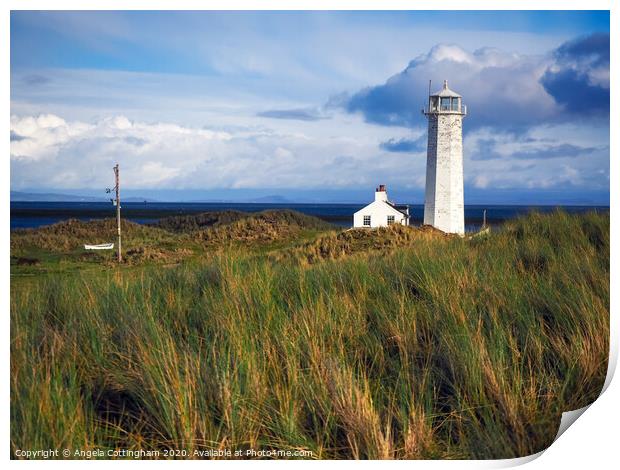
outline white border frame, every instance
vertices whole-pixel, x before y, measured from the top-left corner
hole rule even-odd
[[[1,235],[4,248],[0,255],[3,299],[2,306],[4,332],[1,366],[3,382],[2,395],[4,405],[1,412],[3,424],[0,440],[8,446],[10,439],[10,421],[9,344],[10,318],[9,314],[10,250],[10,142],[8,130],[10,126],[10,10],[257,10],[610,10],[611,58],[611,110],[620,110],[620,100],[616,92],[617,78],[618,43],[617,33],[620,29],[617,2],[610,0],[469,0],[418,0],[414,2],[403,0],[370,1],[324,0],[242,0],[220,1],[178,0],[174,1],[154,0],[147,2],[143,0],[92,0],[87,4],[74,0],[7,0],[1,8],[0,49],[2,56],[2,94],[5,107],[1,118],[5,132],[5,150],[0,179],[5,196],[0,204],[3,227]],[[530,468],[564,467],[569,468],[606,468],[609,464],[618,462],[617,424],[619,416],[620,388],[617,380],[611,381],[617,362],[619,325],[616,296],[611,293],[611,345],[608,377],[605,392],[557,441],[545,451],[535,456],[512,460],[480,461],[401,461],[387,462],[380,465],[414,465],[420,468],[489,468],[508,467],[530,462]],[[620,129],[618,111],[610,113],[610,182],[610,206],[612,211],[618,204],[620,189],[618,182],[618,161],[613,158],[617,156],[618,138],[612,129]],[[285,461],[177,461],[173,462],[121,461],[117,465],[172,465],[249,466],[256,467],[290,465]],[[611,285],[618,285],[618,257],[617,253],[618,221],[612,212],[611,217]],[[48,461],[42,462],[10,461],[10,465],[45,465],[51,468],[84,466],[84,461]],[[334,466],[349,465],[349,461],[321,461],[322,465]],[[303,466],[316,465],[313,461],[298,461],[295,465]],[[94,466],[109,465],[109,461],[91,461]],[[362,466],[375,466],[377,462],[358,462]]]

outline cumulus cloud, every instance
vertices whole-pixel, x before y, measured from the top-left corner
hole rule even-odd
[[[11,135],[20,137],[11,140],[11,157],[16,159],[37,160],[53,157],[57,154],[59,148],[65,143],[89,130],[92,126],[82,123],[69,124],[59,117],[51,114],[46,114],[35,117],[20,118],[16,116],[11,116]]]
[[[174,123],[133,121],[124,116],[107,117],[91,124],[77,121],[67,121],[55,115],[11,117],[11,132],[22,137],[11,142],[12,184],[13,188],[51,187],[58,188],[103,187],[109,185],[110,175],[107,171],[118,161],[121,165],[126,188],[142,188],[210,189],[217,188],[312,188],[328,184],[333,187],[347,187],[358,184],[376,185],[375,178],[382,176],[406,185],[412,184],[412,177],[394,170],[403,164],[379,148],[380,142],[387,140],[393,130],[385,128],[368,132],[366,124],[360,119],[351,120],[347,114],[337,127],[343,132],[334,134],[331,124],[321,121],[312,124],[318,128],[306,129],[276,130],[257,126],[234,129],[226,132],[200,127],[182,126]]]
[[[11,117],[11,134],[20,138],[11,141],[11,180],[13,189],[36,188],[104,188],[110,185],[113,164],[120,161],[125,187],[133,189],[156,188],[196,189],[235,188],[336,188],[373,187],[380,182],[387,183],[392,187],[418,189],[424,188],[425,158],[426,135],[423,130],[413,131],[384,126],[370,126],[358,117],[336,113],[332,120],[298,124],[287,130],[255,126],[216,131],[208,128],[183,126],[175,123],[134,121],[124,116],[113,116],[90,123],[66,120],[56,115]],[[521,134],[482,128],[465,135],[464,146],[466,183],[477,188],[524,187],[546,188],[571,183],[589,185],[593,187],[608,186],[608,150],[602,146],[594,146],[590,130],[568,127],[549,128],[544,126]],[[566,174],[567,167],[579,170],[579,180]],[[593,138],[604,141],[604,133]],[[601,168],[607,172],[602,176],[597,173]]]
[[[212,189],[217,188],[373,188],[380,182],[395,188],[424,188],[425,177],[426,121],[419,111],[425,102],[430,76],[436,90],[447,77],[453,89],[463,94],[470,112],[465,121],[464,151],[466,187],[490,191],[503,188],[558,188],[570,185],[604,190],[609,188],[609,129],[606,120],[579,120],[584,103],[597,110],[597,117],[606,118],[604,103],[596,93],[609,94],[609,59],[600,39],[569,42],[549,54],[513,54],[489,47],[472,51],[457,45],[438,45],[411,61],[406,69],[377,86],[332,96],[326,106],[318,105],[330,93],[323,88],[307,100],[280,96],[281,86],[273,96],[255,90],[253,95],[237,83],[204,82],[203,77],[176,77],[122,72],[48,71],[55,86],[29,87],[21,78],[32,72],[19,74],[12,80],[11,155],[11,184],[13,189],[109,187],[113,163],[120,161],[126,188]],[[348,82],[351,89],[358,89],[359,84]],[[68,100],[67,89],[76,90]],[[102,89],[107,100],[100,99]]]
[[[541,82],[548,93],[569,112],[608,115],[610,95],[609,88],[610,64],[610,40],[608,34],[595,34],[590,36],[578,38],[562,45],[553,54],[554,61],[548,68],[542,77]]]
[[[420,124],[422,120],[420,110],[425,103],[428,91],[428,80],[433,79],[437,89],[443,79],[449,79],[451,88],[462,94],[469,107],[468,129],[487,126],[529,127],[538,123],[567,120],[566,112],[578,112],[585,106],[604,110],[604,102],[608,101],[609,35],[600,34],[565,43],[549,55],[532,55],[508,53],[495,48],[483,48],[470,52],[456,45],[440,44],[410,62],[403,71],[389,78],[384,84],[365,88],[351,95],[343,94],[332,96],[327,106],[343,108],[352,113],[361,113],[368,122],[384,125],[409,127]]]
[[[463,94],[470,111],[468,118],[469,128],[500,123],[506,125],[530,125],[534,122],[548,119],[557,113],[558,106],[538,80],[545,69],[546,61],[541,57],[504,53],[496,49],[484,48],[469,52],[458,46],[441,44],[434,47],[427,53],[411,61],[406,69],[388,79],[385,84],[366,88],[350,96],[342,95],[332,98],[329,103],[333,106],[340,106],[353,113],[361,113],[367,121],[378,124],[410,127],[421,124],[424,119],[420,112],[427,99],[429,78],[434,79],[433,93],[439,87],[443,79],[450,79],[450,88]]]
[[[168,180],[176,176],[181,172],[180,168],[170,167],[166,167],[162,162],[154,161],[147,161],[142,165],[140,170],[141,178],[141,183],[145,185],[155,185]]]
[[[189,165],[196,156],[196,150],[214,141],[230,139],[230,134],[210,130],[186,128],[175,124],[133,122],[123,115],[103,119],[93,124],[75,121],[69,122],[55,115],[47,114],[37,116],[11,117],[11,134],[20,137],[11,141],[12,171],[19,179],[39,185],[65,187],[105,183],[100,169],[110,167],[116,160],[124,163],[124,173],[130,176],[132,183],[138,186],[156,185],[170,180],[179,175],[183,166]],[[185,158],[185,165],[179,165],[175,158]],[[184,156],[182,151],[189,151]]]

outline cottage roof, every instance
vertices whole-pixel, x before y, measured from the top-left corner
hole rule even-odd
[[[400,212],[404,215],[409,216],[409,206],[407,205],[399,204],[395,204],[389,201],[387,201],[388,206],[389,205],[393,208]]]
[[[371,208],[375,208],[381,205],[386,205],[393,210],[398,212],[403,215],[409,216],[408,209],[408,205],[397,205],[392,203],[388,201],[379,200],[375,200],[354,213],[356,214],[366,212]]]

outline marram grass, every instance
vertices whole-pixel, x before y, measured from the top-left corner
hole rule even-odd
[[[508,458],[532,454],[548,446],[556,434],[561,412],[590,404],[599,395],[606,375],[609,338],[609,215],[593,214],[573,216],[560,212],[549,215],[534,214],[509,223],[504,229],[481,239],[425,238],[381,254],[357,253],[313,263],[296,247],[292,255],[247,257],[227,250],[203,263],[129,270],[107,270],[91,275],[42,276],[28,282],[14,282],[11,289],[11,448],[136,449],[185,448],[191,457],[195,451],[214,449],[283,449],[312,451],[312,458],[405,458]]]

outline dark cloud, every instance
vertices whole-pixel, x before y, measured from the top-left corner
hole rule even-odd
[[[547,71],[541,81],[548,93],[552,95],[558,103],[564,105],[567,111],[578,113],[597,113],[601,112],[605,113],[609,113],[610,94],[609,89],[591,85],[588,80],[587,76],[575,70],[567,69],[556,72]]]
[[[11,142],[15,141],[20,141],[26,139],[26,137],[24,137],[18,134],[13,131],[10,131],[10,140]]]
[[[546,145],[536,148],[531,148],[523,149],[507,154],[500,153],[497,149],[497,142],[492,139],[479,139],[477,142],[477,150],[472,154],[471,159],[476,160],[513,159],[533,160],[537,160],[557,158],[569,158],[576,157],[592,153],[602,149],[594,147],[583,147],[566,143],[562,144]],[[533,139],[528,139],[530,143]]]
[[[594,34],[589,36],[577,39],[566,43],[559,47],[554,53],[555,62],[549,67],[541,78],[541,82],[547,92],[569,112],[585,114],[609,114],[610,94],[609,90],[610,40],[608,34]]]
[[[398,76],[395,80],[382,86],[368,87],[351,96],[344,107],[349,113],[361,112],[368,122],[385,125],[403,126],[407,127],[419,121],[421,104],[419,93],[415,93],[412,87],[410,87],[406,76]]]
[[[593,67],[609,67],[610,59],[610,37],[608,33],[595,33],[588,36],[581,37],[567,42],[562,45],[554,52],[554,56],[560,61],[565,63],[576,60],[589,63]]]
[[[335,95],[328,100],[327,107],[339,107],[351,113],[360,113],[367,122],[383,125],[408,127],[424,125],[421,109],[427,100],[429,79],[433,79],[432,91],[437,91],[444,78],[449,80],[450,88],[462,94],[469,111],[465,127],[466,131],[485,126],[508,128],[515,132],[543,123],[560,122],[578,118],[585,106],[602,114],[609,111],[609,35],[597,34],[565,43],[547,56],[527,56],[508,53],[492,48],[482,48],[471,53],[455,45],[440,44],[432,48],[429,53],[412,60],[403,71],[389,78],[384,84],[366,87],[352,94]]]
[[[284,119],[308,121],[315,121],[323,119],[326,119],[326,117],[319,114],[316,110],[310,109],[290,109],[286,110],[269,110],[257,113],[257,116],[278,119]]]
[[[534,121],[546,121],[554,111],[555,103],[539,82],[540,58],[517,56],[489,48],[480,49],[471,53],[458,46],[441,44],[432,48],[429,53],[412,60],[406,69],[388,79],[384,84],[365,88],[347,97],[340,95],[337,100],[330,99],[329,105],[338,104],[348,112],[362,114],[366,121],[377,124],[408,127],[424,125],[424,118],[420,111],[427,101],[429,78],[433,79],[432,92],[437,91],[444,79],[448,79],[450,87],[463,95],[464,103],[468,105],[467,129],[488,125],[523,127],[528,126]]]
[[[387,151],[392,152],[404,152],[402,153],[418,152],[426,150],[426,136],[413,140],[409,139],[390,139],[387,141],[380,143],[380,148]]]

